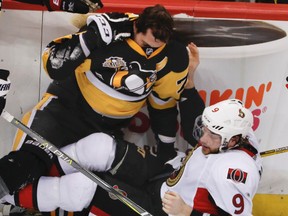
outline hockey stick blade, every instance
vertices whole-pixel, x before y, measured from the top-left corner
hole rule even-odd
[[[152,216],[152,215],[140,206],[131,200],[127,197],[124,196],[110,185],[104,181],[96,175],[90,171],[84,168],[54,145],[45,139],[30,128],[25,125],[20,121],[6,111],[4,109],[1,115],[5,120],[9,122],[22,131],[40,143],[38,147],[42,148],[43,149],[47,149],[52,153],[69,164],[87,177],[91,180],[96,183],[105,190],[109,193],[111,193],[117,197],[120,201],[140,215],[143,216]]]

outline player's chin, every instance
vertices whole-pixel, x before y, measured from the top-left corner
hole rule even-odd
[[[202,153],[205,155],[207,155],[211,153],[211,151],[209,147],[202,146]]]

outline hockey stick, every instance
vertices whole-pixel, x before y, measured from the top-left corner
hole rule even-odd
[[[58,148],[48,141],[46,140],[30,128],[25,125],[20,121],[6,111],[4,109],[1,115],[4,119],[12,124],[40,143],[38,147],[42,148],[43,149],[47,149],[52,153],[66,162],[97,184],[109,193],[111,193],[117,197],[120,201],[129,207],[137,213],[142,216],[152,216],[152,215],[140,206],[131,200],[127,197],[124,196],[116,190],[110,185],[104,181],[96,175],[83,167],[63,152]]]
[[[265,151],[260,152],[260,156],[263,157],[265,157],[277,154],[288,152],[288,146],[284,146],[286,147],[282,147],[278,148]]]

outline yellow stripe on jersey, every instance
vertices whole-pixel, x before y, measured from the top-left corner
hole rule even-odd
[[[157,92],[157,97],[154,95],[149,95],[148,99],[152,107],[156,108],[157,109],[164,109],[174,107],[179,99],[180,99],[180,95],[184,88],[185,83],[186,83],[188,71],[188,68],[182,72],[175,72],[171,71],[167,77],[167,75],[157,80],[153,88],[153,92]]]
[[[25,114],[22,119],[22,123],[28,126],[31,126],[27,124],[30,122],[28,121],[31,121],[32,112],[35,112],[35,110],[39,110],[40,109],[46,104],[48,100],[51,100],[51,97],[55,97],[54,95],[47,93],[45,93],[43,97],[39,103],[33,108],[33,110],[26,113]],[[22,146],[22,140],[24,140],[24,136],[26,136],[22,130],[18,129],[16,132],[16,133],[13,144],[12,149],[14,151],[18,149]]]
[[[24,132],[22,131],[23,130],[17,129],[14,140],[12,148],[13,151],[15,151],[19,149],[20,145],[22,145],[22,143],[20,143],[22,138],[24,134]],[[29,112],[25,114],[22,119],[22,123],[25,125],[27,125],[28,122],[30,118],[31,114],[31,112]]]
[[[97,112],[103,115],[110,117],[119,118],[123,118],[130,117],[134,115],[141,109],[145,102],[145,98],[138,102],[136,101],[127,101],[120,99],[114,98],[100,90],[91,83],[86,76],[84,72],[90,70],[91,60],[87,60],[76,69],[76,77],[78,85],[82,94],[86,101],[91,107],[93,109]]]
[[[164,60],[162,60],[156,64],[156,71],[160,71],[161,70],[167,65],[168,61],[168,57],[167,56],[162,59]]]

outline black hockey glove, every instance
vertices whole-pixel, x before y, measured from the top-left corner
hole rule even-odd
[[[8,70],[0,69],[0,114],[1,114],[5,106],[6,102],[6,96],[10,88],[10,79],[9,81],[8,77],[10,73]]]
[[[93,15],[88,17],[87,22],[88,28],[93,29],[94,34],[89,37],[84,36],[83,38],[86,44],[98,42],[98,47],[109,44],[114,41],[122,40],[131,36],[133,31],[133,21],[138,18],[138,15],[130,13],[124,13],[112,12],[108,13]]]
[[[75,13],[86,14],[90,12],[94,12],[97,10],[102,8],[103,6],[101,0],[43,0],[44,4],[45,4],[49,11],[64,11],[72,13]]]

